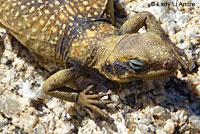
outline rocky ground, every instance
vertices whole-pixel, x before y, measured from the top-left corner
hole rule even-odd
[[[165,31],[176,45],[184,50],[189,60],[189,66],[193,73],[184,75],[177,71],[174,76],[168,77],[162,79],[149,81],[135,81],[125,84],[112,83],[100,75],[96,72],[88,75],[92,77],[87,79],[79,78],[76,83],[82,85],[92,80],[96,82],[99,92],[110,92],[110,98],[118,103],[108,105],[107,113],[115,121],[110,123],[100,119],[91,119],[82,108],[73,103],[67,102],[50,97],[42,92],[41,86],[45,79],[58,70],[63,67],[52,62],[41,58],[31,52],[14,39],[10,42],[10,37],[4,29],[0,29],[0,119],[0,133],[4,134],[11,133],[22,134],[26,133],[45,134],[65,134],[80,133],[113,134],[117,133],[130,134],[180,134],[195,134],[200,133],[200,2],[193,0],[178,1],[177,4],[169,0],[167,2],[170,6],[165,5],[166,0],[161,0],[143,1],[139,0],[135,1],[131,0],[115,0],[116,7],[127,14],[127,18],[131,17],[135,12],[146,11],[153,13],[158,20]],[[188,4],[183,6],[179,2]],[[151,2],[155,2],[154,6]],[[144,32],[143,28],[140,32]],[[118,20],[124,21],[119,18]]]

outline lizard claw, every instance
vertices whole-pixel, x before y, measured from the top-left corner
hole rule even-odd
[[[85,108],[86,112],[92,117],[94,117],[93,114],[94,113],[99,115],[105,119],[109,119],[110,117],[105,113],[97,106],[95,105],[104,105],[112,103],[114,103],[114,101],[106,100],[98,100],[104,96],[109,95],[107,94],[88,94],[88,92],[95,86],[91,85],[89,86],[79,94],[78,100],[78,104]]]

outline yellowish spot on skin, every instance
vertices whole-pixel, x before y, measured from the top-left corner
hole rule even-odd
[[[39,5],[41,6],[37,9],[39,10],[43,8],[45,6],[43,5]]]
[[[19,16],[19,12],[18,11],[15,15],[15,19],[16,18]]]
[[[9,10],[12,12],[14,12],[14,9]]]
[[[83,16],[82,15],[78,15],[78,18],[83,18]]]
[[[26,39],[30,39],[30,35],[28,33],[26,36]]]
[[[69,23],[70,26],[73,26],[73,23]]]
[[[55,5],[59,6],[60,4],[61,3],[57,0],[55,1]]]
[[[44,34],[43,36],[42,34],[41,39],[44,40],[45,38]]]
[[[74,6],[74,2],[70,2],[70,4],[73,8]]]
[[[81,48],[81,52],[85,52],[86,51],[85,48]]]
[[[73,42],[72,47],[77,47],[81,45],[78,43],[74,43]]]
[[[35,39],[33,40],[37,39],[37,36],[31,36],[31,39]]]
[[[14,7],[18,4],[15,3],[13,3],[12,6]]]
[[[88,1],[83,1],[83,5],[87,6],[88,5]]]
[[[95,30],[97,28],[94,26],[92,26],[91,29]]]
[[[50,19],[46,24],[46,27],[48,27],[51,23]]]
[[[37,20],[37,16],[35,16],[34,18],[33,16],[33,21]]]
[[[45,4],[43,5],[46,5],[50,3],[46,0],[45,0]]]
[[[71,16],[68,18],[72,21],[74,21],[74,18]]]
[[[77,42],[79,40],[75,39],[74,38],[74,42]]]
[[[78,9],[74,8],[74,11],[77,15],[77,10]]]
[[[30,22],[29,24],[28,22],[27,27],[30,28],[31,26]]]
[[[44,13],[48,15],[49,13],[50,15],[50,11],[49,10],[45,10]]]
[[[50,42],[50,44],[56,44],[56,41],[55,43],[52,39]]]
[[[56,33],[57,32],[57,28],[55,27],[52,28],[52,33]]]
[[[91,17],[91,14],[88,14],[88,17]]]
[[[54,13],[53,14],[57,15],[58,14],[58,10],[54,10]]]
[[[97,17],[98,13],[99,12],[94,12],[94,16],[95,14]]]
[[[168,53],[166,52],[164,52],[163,56],[167,56]]]
[[[95,2],[92,6],[93,8],[98,9],[99,8],[97,4]]]
[[[30,8],[32,9],[29,10],[29,13],[31,13],[35,11],[35,7],[34,6]]]
[[[39,15],[40,17],[43,13],[39,11]]]
[[[41,25],[44,25],[45,21],[43,19],[39,19],[41,20],[39,21]]]
[[[32,32],[36,32],[38,30],[36,28],[32,28]]]
[[[13,26],[15,25],[12,21],[10,25]]]
[[[71,30],[72,29],[68,30],[67,34],[69,35]]]
[[[44,32],[47,30],[46,26],[45,28],[44,26],[41,31]]]
[[[49,40],[51,38],[48,36],[46,36],[46,40]]]
[[[49,7],[53,8],[54,7],[53,4],[49,4]]]
[[[62,31],[61,29],[59,32],[59,33],[61,36],[63,32]]]
[[[38,0],[38,3],[43,3],[43,1],[42,0]]]
[[[78,8],[80,12],[83,12],[85,10],[83,6],[79,6]]]
[[[11,8],[8,6],[6,6],[5,9],[7,11]],[[1,11],[4,9],[2,8],[0,10]]]
[[[61,12],[59,16],[60,20],[65,21],[65,19],[66,19],[64,14],[62,13]]]
[[[55,43],[51,40],[48,42],[51,44]]]
[[[49,18],[52,20],[55,20],[55,15],[53,15]]]
[[[91,7],[87,6],[89,7],[86,7],[86,10],[89,11]]]
[[[65,9],[61,9],[62,12],[67,16],[68,13],[67,12]]]
[[[19,7],[20,6],[22,2],[18,2]]]
[[[66,4],[65,6],[67,10],[70,14],[70,15],[75,16],[75,14],[71,7],[70,6]]]
[[[63,28],[62,26],[63,30],[66,28],[66,24],[63,24]]]
[[[18,22],[18,26],[22,26],[22,23],[20,22]]]
[[[58,25],[60,25],[61,24],[59,20],[57,20],[55,24]]]
[[[4,7],[5,7],[5,3],[1,6]]]
[[[23,17],[24,21],[28,21],[27,15],[24,15]]]
[[[87,29],[86,32],[86,36],[90,38],[91,37],[95,37],[97,35],[97,31],[92,31]]]

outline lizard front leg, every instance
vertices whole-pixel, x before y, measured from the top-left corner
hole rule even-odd
[[[157,34],[166,42],[165,44],[172,52],[175,56],[177,60],[182,67],[184,71],[189,72],[190,72],[188,68],[188,60],[184,52],[179,49],[181,48],[179,48],[171,42],[158,22],[154,16],[154,15],[149,12],[145,11],[141,12],[136,14],[132,17],[127,20],[121,27],[119,31],[120,34],[130,34],[137,33],[139,29],[145,26],[147,32],[151,32]],[[183,56],[185,60],[184,60],[180,57]]]
[[[92,88],[92,86],[90,86],[81,92],[79,94],[78,90],[77,92],[71,88],[68,88],[64,86],[66,85],[70,85],[70,83],[74,83],[77,78],[79,77],[80,71],[73,67],[59,71],[51,76],[44,82],[43,87],[43,91],[49,95],[63,100],[77,103],[81,106],[84,107],[89,114],[92,115],[92,112],[89,111],[91,110],[101,116],[105,118],[109,118],[107,114],[106,114],[98,107],[95,105],[104,105],[110,103],[111,103],[111,101],[101,100],[98,99],[108,94],[88,94],[89,90],[93,89]]]
[[[130,18],[121,26],[120,30],[120,34],[124,34],[128,33],[130,34],[139,32],[137,31],[144,26],[145,26],[145,27],[147,31],[147,32],[151,32],[155,33],[159,35],[163,38],[166,38],[167,37],[164,31],[154,16],[154,15],[149,12],[145,11],[138,13],[134,15],[134,16]]]

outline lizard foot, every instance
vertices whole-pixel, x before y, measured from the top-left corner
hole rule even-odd
[[[107,100],[98,100],[104,96],[108,95],[106,94],[88,94],[88,93],[93,87],[93,85],[91,85],[89,86],[79,94],[78,100],[78,104],[82,106],[91,117],[94,117],[94,114],[92,113],[95,113],[99,115],[105,119],[112,120],[109,116],[105,113],[97,106],[95,105],[101,105],[103,106],[107,104],[113,103],[113,101]]]

